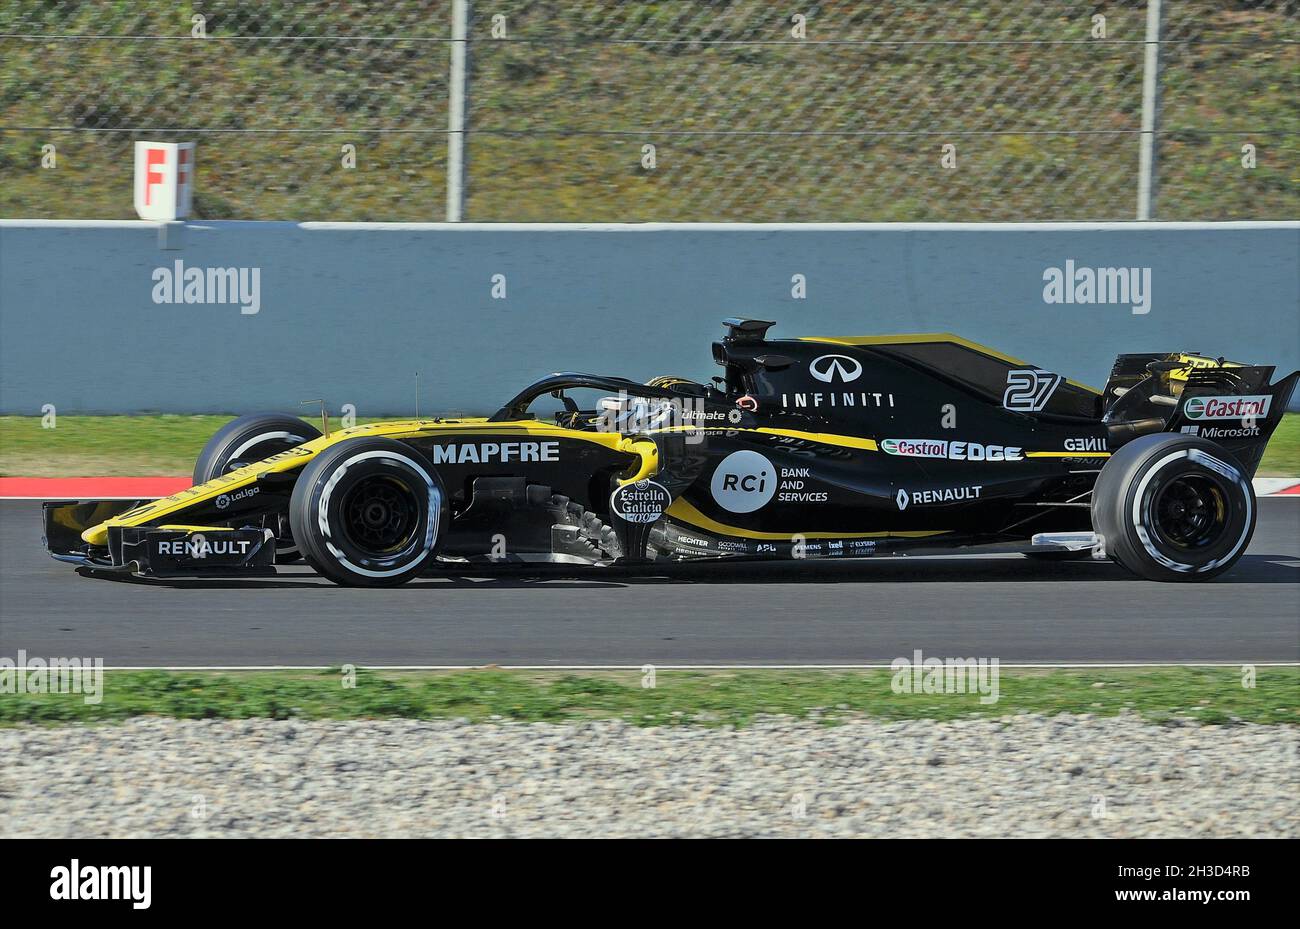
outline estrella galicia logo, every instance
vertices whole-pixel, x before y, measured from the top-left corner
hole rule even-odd
[[[861,376],[863,368],[859,361],[846,355],[833,354],[820,356],[812,361],[809,365],[809,371],[816,380],[826,383],[849,383],[855,381]]]
[[[615,490],[611,496],[610,509],[619,517],[630,523],[652,523],[658,520],[671,503],[671,495],[667,489],[652,480],[644,479],[631,484],[626,484]]]

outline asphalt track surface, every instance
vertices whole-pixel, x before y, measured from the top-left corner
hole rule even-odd
[[[1137,579],[1113,564],[1093,562],[1038,563],[1017,555],[885,558],[858,561],[692,565],[653,571],[595,569],[539,578],[516,573],[427,578],[393,590],[342,589],[298,567],[273,579],[130,582],[84,578],[46,555],[40,545],[40,504],[32,501],[0,501],[0,656],[102,657],[107,666],[424,665],[722,665],[887,663],[920,648],[928,657],[994,657],[1012,663],[1300,662],[1300,499],[1261,498],[1258,527],[1249,551],[1231,572],[1209,583],[1161,584]]]

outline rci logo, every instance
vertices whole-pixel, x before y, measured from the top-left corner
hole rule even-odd
[[[734,513],[748,513],[760,509],[772,499],[777,488],[777,477],[775,468],[763,454],[749,450],[741,450],[728,455],[715,469],[711,482],[711,492],[714,500],[724,509]]]
[[[849,383],[856,380],[862,373],[862,366],[860,362],[849,356],[835,354],[821,356],[813,360],[809,365],[809,371],[816,380],[827,383]]]

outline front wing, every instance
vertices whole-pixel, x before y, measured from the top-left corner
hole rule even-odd
[[[106,558],[102,549],[95,551],[80,537],[85,529],[138,505],[141,501],[92,501],[88,502],[48,502],[43,505],[44,544],[54,558],[95,570],[151,577],[226,575],[242,576],[274,574],[275,538],[270,529],[186,526],[135,527],[115,526],[109,528]]]

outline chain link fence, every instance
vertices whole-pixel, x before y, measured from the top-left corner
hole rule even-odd
[[[898,0],[773,4],[765,0],[475,0],[469,5],[465,219],[473,221],[819,221],[1128,220],[1136,214],[1147,11],[1146,0]],[[453,0],[301,1],[0,0],[0,216],[131,219],[132,141],[197,141],[195,212],[200,218],[435,221],[446,216]],[[1300,0],[1164,0],[1160,32],[1153,219],[1293,219],[1300,215]]]

